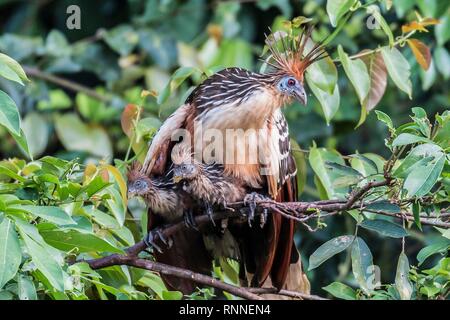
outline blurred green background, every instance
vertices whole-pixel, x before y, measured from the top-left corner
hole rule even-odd
[[[282,21],[301,15],[313,18],[316,24],[315,37],[319,39],[333,31],[325,9],[326,1],[263,0],[259,1],[210,1],[196,0],[182,1],[164,0],[160,1],[122,0],[88,1],[43,0],[29,1],[2,0],[0,4],[0,50],[18,61],[31,76],[32,82],[23,87],[0,78],[0,87],[14,99],[19,107],[23,121],[23,127],[34,156],[53,155],[67,159],[79,157],[82,161],[124,159],[130,142],[121,129],[120,118],[124,107],[129,103],[143,105],[146,121],[139,130],[144,138],[150,137],[164,119],[180,105],[194,85],[202,80],[198,74],[183,82],[162,105],[152,95],[144,99],[139,96],[144,89],[156,94],[162,92],[177,67],[192,67],[211,71],[230,66],[238,66],[258,71],[262,63],[258,60],[264,45],[264,33],[281,25]],[[411,65],[413,92],[411,100],[389,80],[386,93],[376,108],[390,115],[396,125],[409,121],[410,107],[422,106],[430,116],[449,108],[450,55],[448,51],[450,34],[449,1],[394,0],[391,10],[386,10],[387,1],[381,1],[382,12],[394,34],[399,36],[402,24],[416,19],[415,10],[424,17],[438,18],[442,23],[416,36],[430,47],[434,63],[427,72],[422,70],[407,46],[401,49]],[[328,126],[317,100],[310,92],[307,107],[295,104],[285,109],[292,137],[306,150],[315,141],[317,145],[336,149],[343,154],[370,152],[385,156],[388,152],[384,145],[386,130],[373,113],[369,113],[366,122],[354,130],[360,116],[360,105],[353,89],[345,76],[342,68],[338,67],[341,100],[339,110]],[[364,11],[354,14],[336,38],[328,45],[330,54],[336,58],[336,45],[341,44],[347,53],[354,54],[364,49],[373,49],[388,42],[381,28],[367,28],[367,16]],[[353,231],[353,222],[348,215],[324,220],[329,226],[312,234],[300,226],[297,239],[304,257],[308,257],[320,244],[335,236]],[[313,292],[325,294],[320,288],[334,281],[350,279],[350,259],[341,254],[309,274]],[[373,253],[375,262],[382,270],[382,283],[393,281],[398,250],[391,250],[392,242],[361,230]],[[4,129],[0,127],[0,158],[25,157]],[[66,27],[67,7],[75,3],[81,10],[81,30],[70,30]],[[313,180],[313,172],[305,163],[306,183],[301,197],[305,200],[319,199]],[[433,239],[418,234],[408,239],[407,253],[414,253]],[[45,78],[49,73],[57,78]],[[71,88],[75,83],[83,86]]]

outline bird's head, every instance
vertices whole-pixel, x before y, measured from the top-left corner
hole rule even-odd
[[[136,162],[134,162],[131,167],[127,172],[128,182],[128,199],[137,196],[142,196],[150,192],[152,185],[150,178],[145,175],[142,171],[142,167]]]
[[[143,178],[141,178],[128,183],[128,197],[131,198],[135,196],[141,196],[146,194],[150,192],[151,185],[148,180],[148,177],[147,179]]]
[[[194,179],[198,176],[200,171],[198,166],[194,163],[183,163],[178,165],[174,165],[173,170],[173,180],[175,183],[179,183],[181,181],[189,181]]]
[[[291,36],[278,32],[266,37],[266,42],[270,53],[270,57],[264,61],[273,69],[272,75],[274,80],[273,84],[278,93],[284,98],[295,99],[305,106],[307,103],[307,96],[304,84],[304,75],[306,70],[310,65],[319,60],[325,58],[327,54],[320,42],[314,44],[311,38],[313,28],[310,26],[304,29],[298,36]]]
[[[171,155],[173,175],[172,178],[174,183],[177,183],[181,181],[188,181],[192,180],[197,177],[200,172],[200,163],[196,161],[191,150],[191,146],[188,144],[182,142],[175,145],[172,150]]]
[[[307,97],[306,92],[302,83],[293,76],[288,75],[281,77],[276,85],[277,90],[282,94],[295,99],[304,105],[308,104],[307,103]]]

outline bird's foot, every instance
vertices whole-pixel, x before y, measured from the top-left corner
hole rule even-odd
[[[165,245],[169,248],[171,247],[173,243],[172,239],[167,239],[164,235],[161,226],[150,231],[144,239],[144,242],[147,246],[157,250],[160,254],[164,251],[162,249],[156,242],[158,239]]]
[[[215,222],[213,218],[213,209],[211,204],[207,202],[205,202],[205,209],[206,213],[210,219],[214,227],[216,226]]]
[[[185,225],[187,228],[191,228],[197,231],[199,230],[193,214],[193,210],[186,210],[185,212],[184,210],[183,216]]]
[[[254,219],[258,201],[266,200],[268,198],[267,197],[256,192],[252,192],[252,193],[246,195],[243,201],[244,201],[244,205],[249,207],[248,210],[247,220],[250,227],[252,226],[252,222]],[[266,218],[267,214],[267,210],[265,210],[266,212],[262,214],[263,217],[261,218],[263,222],[261,222],[263,227],[265,223]]]
[[[224,199],[221,203],[222,206],[224,210],[229,210],[227,211],[235,212],[235,209],[230,207],[228,207],[227,203]]]

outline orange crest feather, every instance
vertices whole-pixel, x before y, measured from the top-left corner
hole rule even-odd
[[[288,36],[281,34],[277,40],[276,33],[274,33],[269,36],[266,35],[266,43],[270,51],[273,62],[265,61],[268,65],[274,68],[277,72],[281,72],[293,75],[296,78],[302,83],[304,79],[304,73],[311,64],[326,57],[327,54],[320,42],[312,45],[311,49],[308,50],[308,41],[312,42],[311,35],[313,30],[313,26],[309,26],[300,33],[300,34],[289,41]],[[276,46],[279,39],[282,45],[282,51]]]

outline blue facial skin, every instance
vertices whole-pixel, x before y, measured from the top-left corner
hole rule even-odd
[[[277,87],[279,91],[290,96],[295,98],[296,99],[305,106],[307,102],[307,98],[306,93],[302,84],[295,78],[290,76],[285,76],[287,77],[284,77],[278,82]]]

